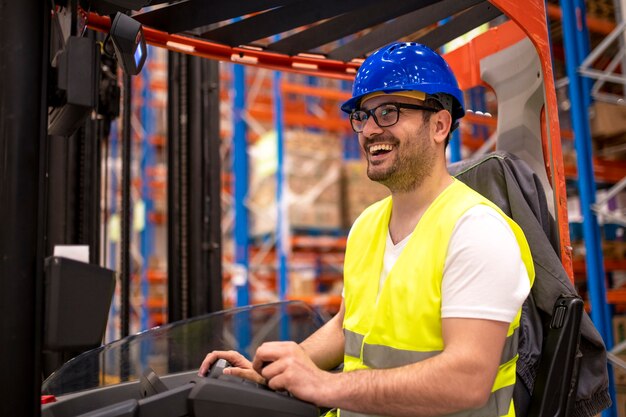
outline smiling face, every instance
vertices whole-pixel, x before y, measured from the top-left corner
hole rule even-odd
[[[381,183],[389,188],[391,192],[408,192],[416,189],[431,175],[440,151],[431,136],[431,121],[425,121],[421,110],[401,109],[398,122],[392,126],[382,128],[377,125],[372,116],[367,120],[362,133],[359,134],[359,141],[368,162],[367,174],[370,179]],[[423,104],[417,100],[400,96],[387,95],[371,98],[362,105],[362,110],[369,110],[385,103],[398,103]]]

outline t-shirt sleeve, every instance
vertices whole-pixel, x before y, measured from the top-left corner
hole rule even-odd
[[[520,250],[512,230],[504,218],[492,208],[484,205],[480,205],[470,209],[459,219],[452,234],[444,267],[442,286],[442,308],[441,313],[443,318],[472,318],[487,319],[511,323],[530,291],[530,284],[526,269],[521,257]]]

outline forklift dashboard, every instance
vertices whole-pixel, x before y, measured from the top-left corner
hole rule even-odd
[[[230,365],[225,361],[216,361],[206,377],[197,376],[197,369],[208,351],[234,349],[247,356],[252,356],[260,343],[272,340],[287,340],[302,341],[323,324],[323,319],[312,309],[302,302],[282,302],[227,310],[155,328],[108,344],[83,354],[69,361],[44,381],[42,395],[53,395],[56,401],[42,405],[42,417],[57,417],[83,415],[108,417],[117,416],[169,416],[173,415],[206,416],[318,416],[320,411],[314,405],[299,400],[284,392],[276,392],[264,385],[222,373],[223,368]]]

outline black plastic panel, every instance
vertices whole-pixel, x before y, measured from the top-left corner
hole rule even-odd
[[[87,349],[96,347],[101,344],[108,317],[109,310],[115,284],[115,272],[101,267],[60,257],[51,257],[46,260],[45,273],[45,289],[46,305],[44,341],[44,348],[52,350],[77,349]]]

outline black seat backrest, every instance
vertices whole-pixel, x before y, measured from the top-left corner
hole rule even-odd
[[[544,342],[539,366],[530,403],[528,417],[564,417],[572,415],[578,380],[579,361],[578,352],[580,337],[580,325],[584,309],[581,297],[570,295],[559,297],[555,303],[552,316]]]
[[[520,325],[519,354],[514,399],[517,417],[526,417],[530,412],[543,412],[547,414],[532,414],[533,417],[566,416],[572,410],[576,417],[594,416],[612,404],[608,392],[608,377],[606,351],[603,341],[587,314],[582,310],[580,319],[576,319],[578,303],[573,301],[567,312],[568,325],[562,328],[551,327],[555,312],[561,312],[559,299],[563,295],[565,300],[580,299],[561,262],[559,243],[555,222],[550,213],[540,180],[524,161],[506,152],[498,151],[478,158],[466,160],[448,166],[450,173],[496,204],[523,229],[530,247],[536,274],[531,293],[523,305]],[[548,396],[554,396],[561,399],[571,389],[553,385],[552,380],[556,375],[550,370],[567,365],[576,381],[580,381],[569,401],[574,405],[556,408],[556,412],[567,414],[551,414],[545,407],[554,408]],[[576,365],[568,355],[576,351],[577,344],[580,367],[580,372],[575,372]],[[571,387],[571,380],[564,385]],[[542,385],[535,390],[535,383]],[[580,345],[576,342],[580,335]]]

